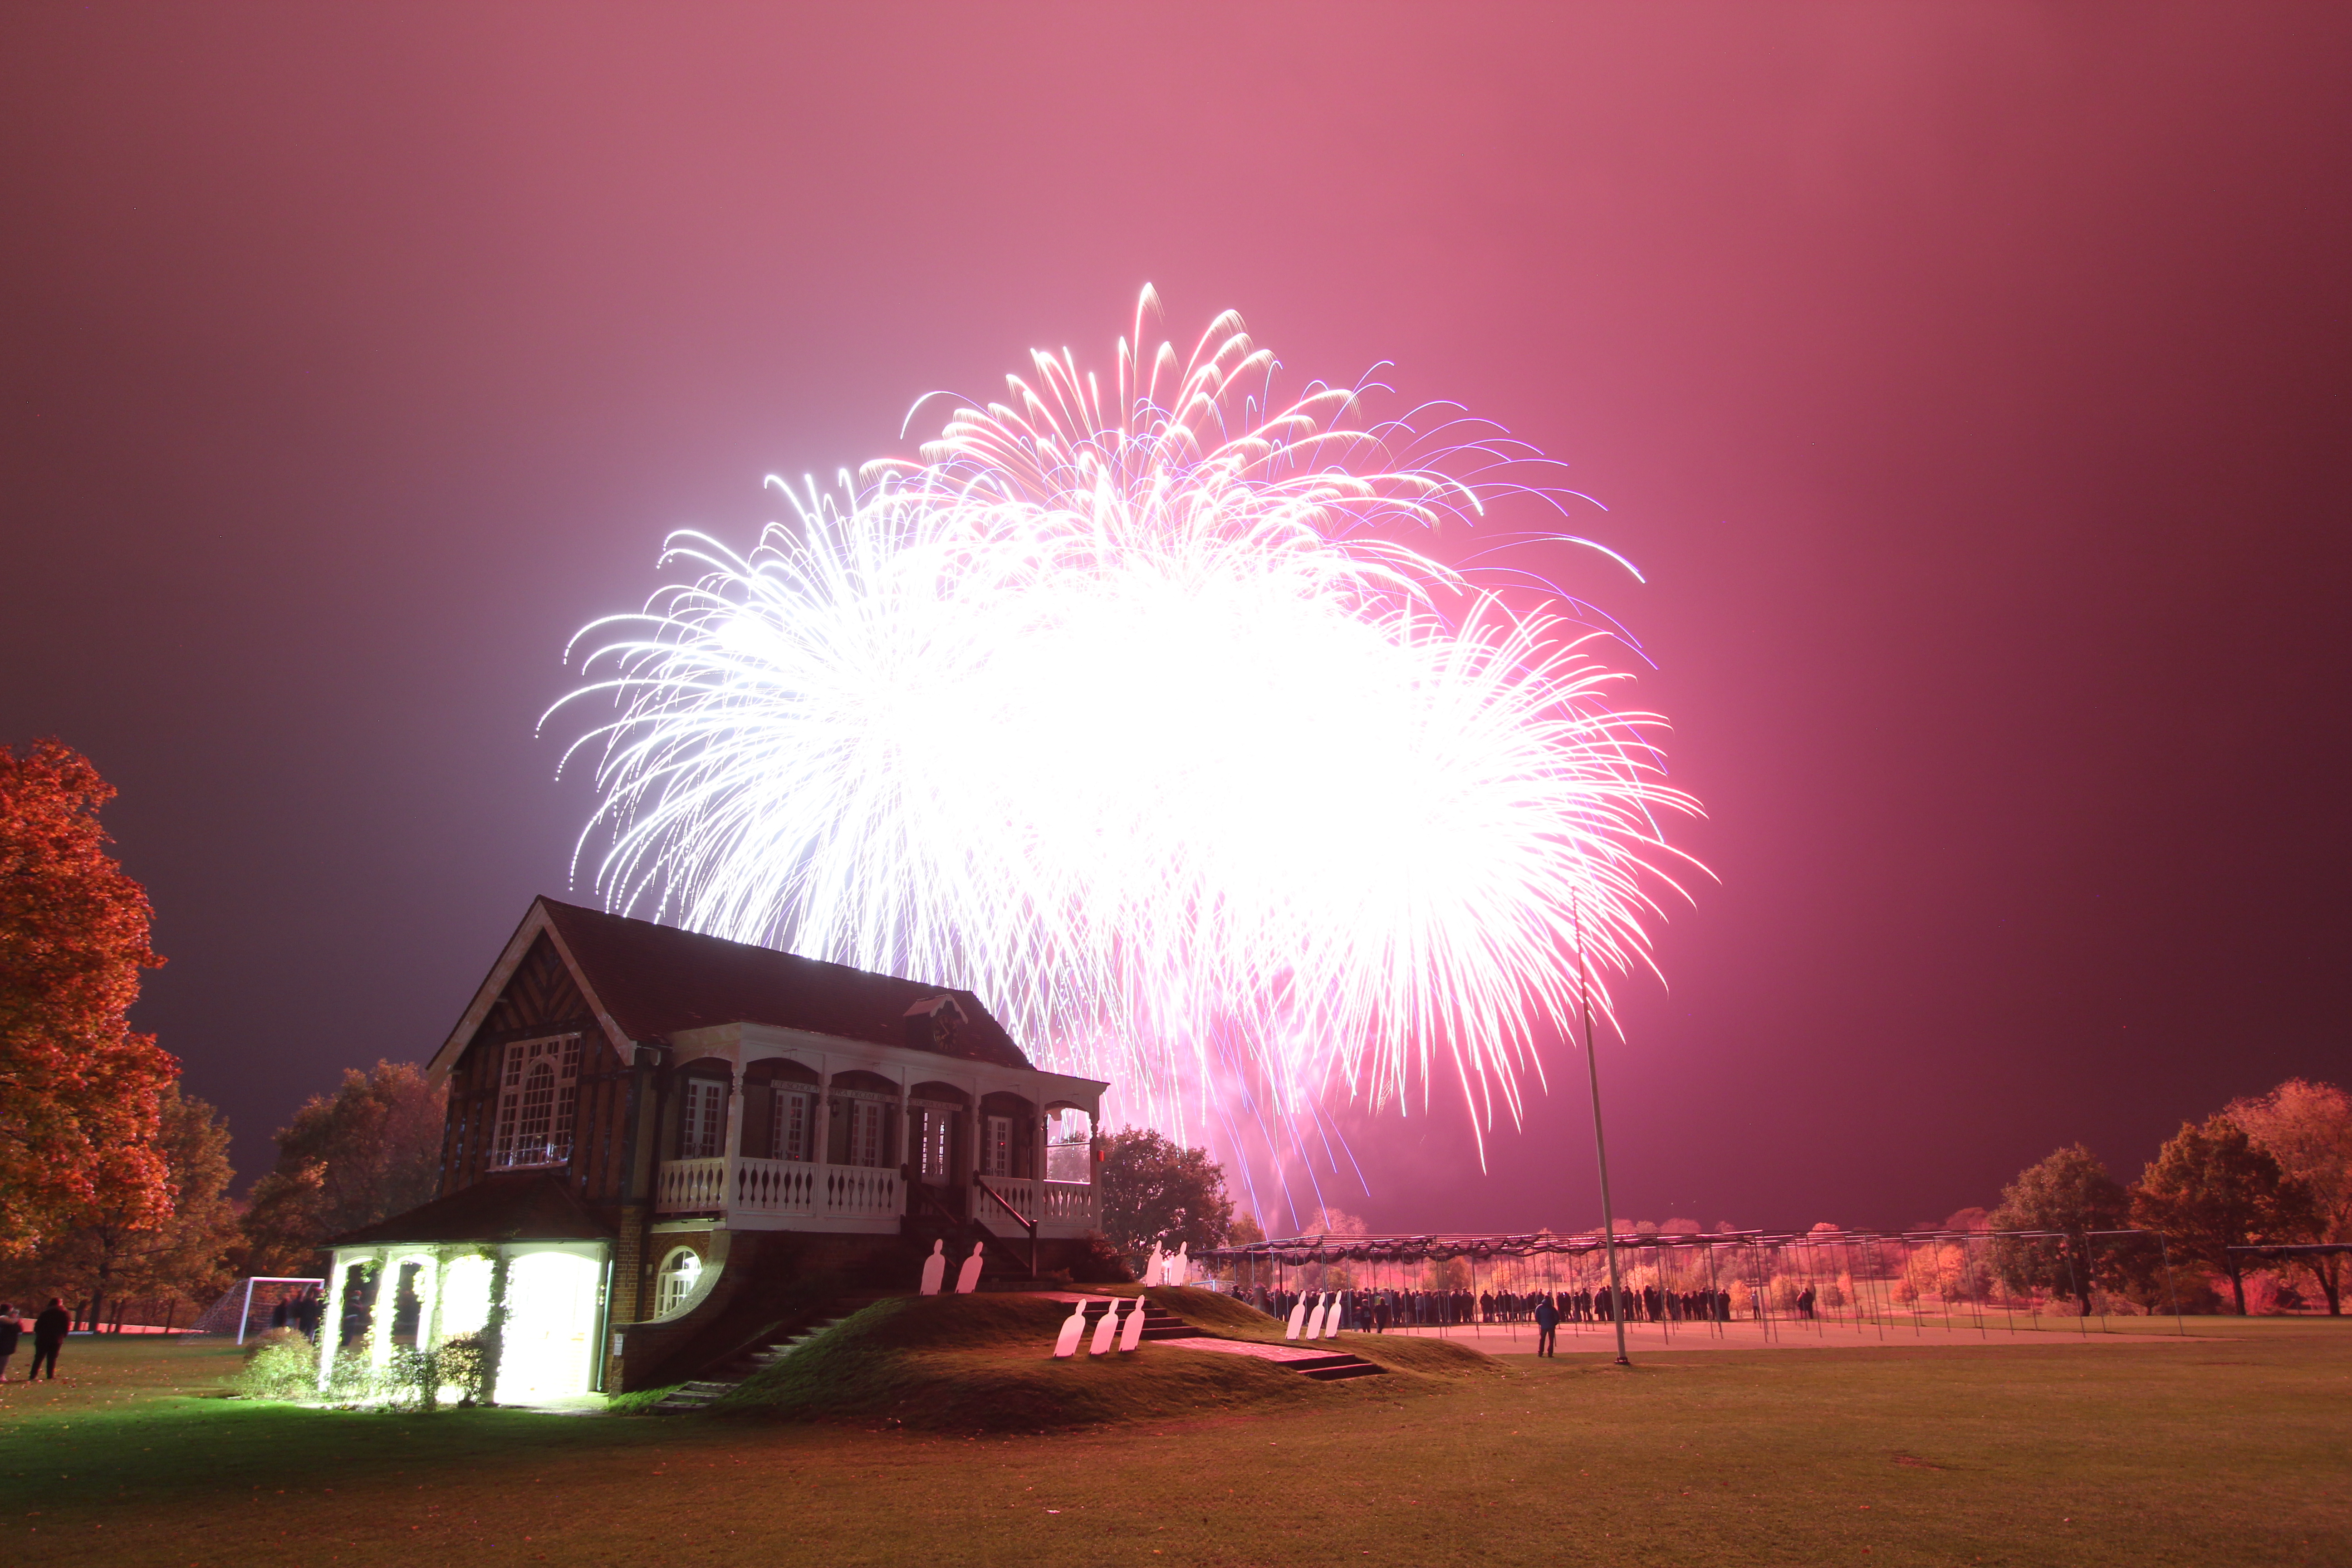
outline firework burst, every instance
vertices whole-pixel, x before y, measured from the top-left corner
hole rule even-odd
[[[698,533],[672,536],[663,563],[688,574],[643,612],[591,626],[593,682],[565,700],[607,699],[618,714],[579,742],[600,748],[597,882],[608,902],[720,935],[977,991],[1049,1066],[1110,1079],[1127,1112],[1176,1133],[1296,1141],[1327,1104],[1426,1105],[1433,1082],[1458,1081],[1481,1128],[1518,1113],[1544,1021],[1575,1011],[1580,939],[1600,975],[1647,963],[1650,888],[1674,886],[1657,814],[1696,808],[1662,781],[1652,716],[1615,710],[1608,632],[1564,594],[1514,611],[1491,582],[1440,565],[1405,542],[1478,515],[1497,490],[1555,493],[1513,481],[1525,452],[1397,422],[1358,427],[1359,392],[1322,386],[1283,406],[1268,396],[1276,366],[1228,313],[1185,361],[1165,344],[1145,360],[1142,308],[1109,395],[1067,355],[1039,354],[1003,404],[957,409],[918,462],[878,461],[833,492],[782,487],[796,514],[742,556]]]

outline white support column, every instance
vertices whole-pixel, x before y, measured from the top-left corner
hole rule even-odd
[[[398,1268],[394,1249],[386,1247],[381,1254],[370,1333],[370,1365],[379,1374],[388,1366],[392,1346],[392,1328],[397,1307]]]
[[[338,1251],[331,1254],[327,1292],[320,1326],[318,1386],[322,1394],[328,1390],[331,1378],[333,1365],[340,1345],[342,1321],[344,1283],[348,1269],[344,1253]]]
[[[834,1070],[834,1060],[828,1056],[819,1058],[819,1081],[814,1098],[814,1119],[811,1130],[809,1145],[812,1163],[821,1167],[832,1163],[830,1116],[832,1100],[831,1086]]]
[[[723,1213],[730,1224],[739,1195],[738,1185],[742,1131],[743,1068],[740,1060],[731,1064],[723,1145]]]
[[[444,1278],[446,1264],[441,1249],[437,1248],[432,1254],[420,1259],[419,1278],[420,1310],[415,1348],[421,1352],[429,1352],[439,1343]]]

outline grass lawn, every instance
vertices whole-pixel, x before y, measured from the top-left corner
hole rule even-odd
[[[1493,1369],[1445,1378],[1366,1379],[1258,1413],[1138,1420],[1049,1436],[987,1436],[710,1417],[571,1416],[495,1411],[402,1416],[301,1410],[199,1396],[236,1363],[233,1350],[75,1339],[66,1351],[67,1383],[0,1388],[0,1551],[15,1563],[204,1564],[505,1563],[1561,1563],[1591,1559],[1658,1568],[1743,1563],[2239,1564],[2352,1563],[2352,1321],[2205,1320],[2185,1343],[1648,1354],[1629,1373],[1594,1355],[1499,1359]]]

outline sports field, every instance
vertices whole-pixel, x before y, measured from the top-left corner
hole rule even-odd
[[[1008,1436],[741,1418],[581,1416],[498,1411],[400,1416],[270,1406],[217,1397],[236,1352],[195,1342],[71,1342],[63,1382],[0,1388],[0,1459],[8,1561],[115,1564],[429,1563],[439,1561],[608,1563],[1895,1563],[2338,1564],[2352,1563],[2352,1322],[2192,1320],[2185,1341],[2164,1321],[2120,1345],[2049,1336],[1976,1346],[1866,1346],[1811,1354],[1738,1349],[1645,1353],[1630,1372],[1589,1351],[1547,1362],[1508,1354],[1464,1376],[1339,1383],[1273,1407]]]

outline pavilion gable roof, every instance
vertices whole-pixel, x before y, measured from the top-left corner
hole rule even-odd
[[[757,1024],[890,1047],[916,1048],[966,1061],[1034,1071],[1031,1061],[975,994],[968,991],[885,975],[542,898],[537,899],[457,1026],[433,1060],[435,1073],[454,1066],[541,932],[553,942],[592,1009],[617,1041],[655,1039],[683,1030],[735,1023]]]

